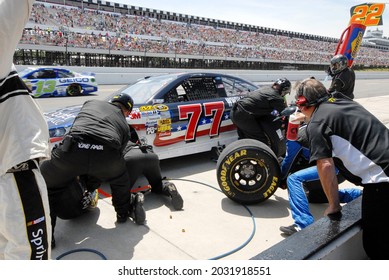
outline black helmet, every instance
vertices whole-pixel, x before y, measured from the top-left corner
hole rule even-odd
[[[127,95],[128,94],[120,93],[122,94],[114,95],[109,102],[114,103],[116,102],[122,104],[127,110],[131,111],[133,107],[134,102],[131,96]]]
[[[280,78],[272,85],[278,85],[279,87],[279,92],[282,97],[283,97],[287,94],[290,94],[291,90],[291,83],[288,79],[284,78]]]
[[[333,57],[330,62],[331,65],[330,66],[331,73],[335,75],[336,74],[347,68],[348,64],[348,60],[346,56],[341,54],[338,54]]]

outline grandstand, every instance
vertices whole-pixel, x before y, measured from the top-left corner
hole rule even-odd
[[[185,15],[97,0],[48,0],[35,3],[29,20],[14,56],[15,64],[30,65],[54,65],[112,67],[152,67],[175,68],[251,69],[274,70],[282,69],[323,70],[327,68],[330,59],[333,55],[339,39],[270,28]],[[354,61],[354,68],[389,68],[389,47],[365,43],[360,49],[358,57]]]
[[[374,30],[367,30],[367,32],[364,37],[363,40],[366,44],[371,44],[376,46],[386,48],[384,47],[389,48],[389,38],[383,36],[383,31],[378,29]]]

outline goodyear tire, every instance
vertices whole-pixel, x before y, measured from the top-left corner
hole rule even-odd
[[[233,201],[243,204],[253,204],[263,202],[273,195],[279,185],[280,171],[280,167],[277,158],[270,148],[260,141],[249,139],[241,139],[229,145],[223,150],[218,159],[216,168],[218,184],[224,194]]]

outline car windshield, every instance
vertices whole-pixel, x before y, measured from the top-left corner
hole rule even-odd
[[[27,68],[23,70],[19,72],[18,71],[18,75],[21,77],[31,72],[32,71],[36,69],[33,68]]]
[[[143,79],[121,90],[121,93],[125,93],[129,95],[133,98],[135,104],[141,104],[145,103],[167,84],[178,77],[175,75],[163,75],[159,76],[150,77],[146,79]]]

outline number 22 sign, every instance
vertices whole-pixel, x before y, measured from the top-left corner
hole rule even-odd
[[[383,25],[382,15],[384,11],[385,5],[384,3],[366,3],[351,7],[350,12],[351,15],[350,24],[354,23],[361,24],[367,26],[374,26]]]

